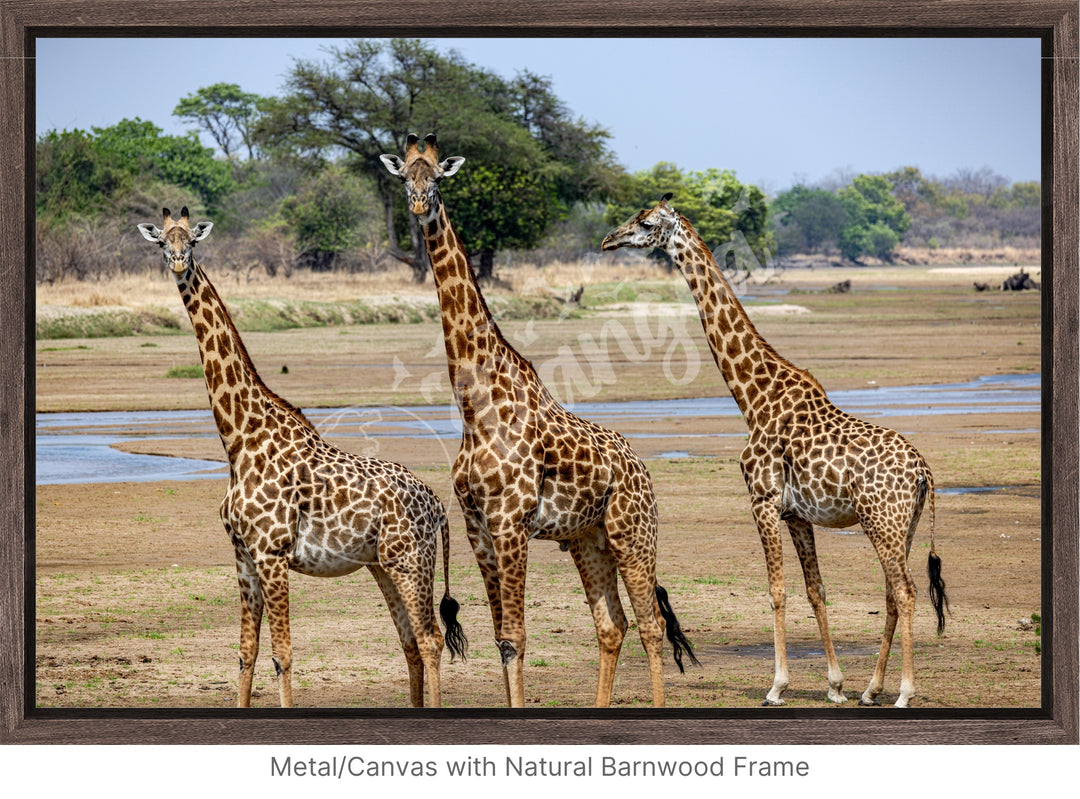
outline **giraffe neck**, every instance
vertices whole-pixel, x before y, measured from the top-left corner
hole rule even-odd
[[[708,247],[689,223],[681,215],[666,249],[684,276],[694,297],[713,357],[729,390],[749,425],[753,426],[757,422],[755,410],[761,397],[772,389],[772,383],[778,374],[796,369],[778,354],[758,332],[722,272]]]
[[[469,263],[462,243],[452,226],[440,201],[436,212],[420,224],[432,266],[441,312],[449,375],[454,396],[467,425],[471,424],[476,413],[488,404],[493,380],[507,357],[520,361],[519,368],[531,368],[504,339],[488,307]]]
[[[193,261],[191,268],[176,281],[197,339],[212,411],[219,434],[231,462],[246,441],[266,432],[268,409],[275,406],[292,415],[304,426],[313,429],[302,413],[268,389],[259,376],[221,298],[199,264]]]

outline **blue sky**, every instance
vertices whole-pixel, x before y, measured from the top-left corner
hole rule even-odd
[[[667,160],[689,170],[734,169],[740,179],[775,193],[797,182],[816,182],[842,172],[882,172],[906,165],[918,166],[925,174],[943,177],[963,168],[989,168],[1015,182],[1040,179],[1040,45],[1037,39],[907,39],[435,39],[439,49],[456,49],[470,62],[508,77],[523,69],[552,77],[554,90],[575,115],[608,128],[618,161],[633,172]],[[150,120],[171,134],[187,129],[172,113],[178,99],[217,81],[239,84],[245,91],[266,95],[281,93],[284,77],[296,59],[325,59],[329,39],[38,39],[36,131],[108,126],[128,116]]]

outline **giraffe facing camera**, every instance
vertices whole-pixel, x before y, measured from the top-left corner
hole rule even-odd
[[[440,662],[445,640],[434,617],[434,574],[440,540],[442,545],[445,591],[438,610],[446,627],[445,644],[453,657],[465,657],[467,643],[457,618],[458,604],[449,594],[449,528],[444,507],[433,491],[406,469],[392,462],[352,455],[324,441],[302,412],[269,389],[259,376],[223,302],[193,254],[194,244],[206,238],[213,225],[205,221],[191,227],[186,206],[177,220],[163,208],[163,228],[148,223],[137,226],[144,238],[160,246],[165,264],[173,274],[197,340],[212,411],[229,464],[229,484],[218,513],[234,547],[241,601],[240,672],[237,707],[249,707],[263,611],[267,613],[281,707],[292,707],[292,651],[289,614],[289,570],[317,577],[338,577],[367,566],[382,592],[399,635],[408,666],[411,704],[423,707],[425,676],[431,706],[441,706]]]
[[[621,435],[570,413],[552,397],[531,364],[502,335],[484,299],[462,242],[451,224],[438,189],[439,182],[459,170],[465,160],[456,156],[439,161],[436,135],[428,134],[421,151],[417,135],[409,134],[403,158],[392,154],[380,156],[388,171],[402,180],[409,208],[418,221],[430,259],[440,304],[450,383],[463,423],[461,448],[452,468],[454,491],[464,514],[467,533],[482,573],[502,663],[508,704],[515,708],[524,706],[525,588],[529,540],[550,541],[569,551],[579,572],[595,624],[600,652],[596,707],[608,707],[620,650],[628,625],[619,596],[619,575],[630,599],[649,666],[654,706],[664,706],[662,643],[665,629],[681,671],[683,654],[698,662],[656,577],[657,509],[649,472]]]

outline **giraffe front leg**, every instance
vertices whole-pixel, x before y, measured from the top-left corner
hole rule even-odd
[[[479,512],[474,506],[471,498],[466,494],[459,493],[458,497],[463,513],[467,536],[482,576],[492,618],[495,638],[498,645],[502,623],[502,604],[500,582],[496,557],[492,540]],[[507,706],[511,705],[511,696],[508,676],[504,667],[503,674]]]
[[[763,706],[777,706],[785,704],[782,695],[789,685],[789,676],[786,652],[786,593],[784,585],[782,558],[782,541],[779,524],[779,511],[775,502],[756,498],[752,502],[754,515],[765,554],[769,587],[770,602],[773,611],[774,639],[774,681],[763,702]]]
[[[241,599],[240,650],[240,668],[237,707],[250,707],[251,695],[255,663],[258,655],[260,630],[263,611],[263,600],[262,593],[254,564],[244,551],[236,549],[236,567]]]
[[[292,687],[290,622],[289,621],[289,587],[288,568],[285,558],[280,556],[270,556],[256,562],[260,585],[266,606],[271,638],[274,665],[277,673],[280,702],[282,708],[293,708]]]
[[[814,612],[827,661],[829,689],[827,693],[828,700],[837,703],[845,703],[847,699],[843,692],[843,675],[834,648],[828,623],[825,599],[825,591],[819,568],[812,524],[801,519],[793,518],[786,521],[801,564],[808,598]]]

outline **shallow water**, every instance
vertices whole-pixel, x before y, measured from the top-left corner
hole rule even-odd
[[[224,464],[212,461],[127,453],[111,446],[125,440],[175,438],[217,438],[210,409],[203,411],[148,411],[80,413],[39,413],[36,418],[36,476],[38,484],[117,482],[219,478],[228,472]],[[984,377],[968,383],[872,388],[830,392],[830,398],[838,407],[864,418],[950,414],[1039,412],[1041,400],[1041,376],[1036,374]],[[304,410],[322,434],[338,437],[395,437],[454,439],[460,436],[461,422],[455,406],[426,406],[403,408],[361,408]],[[740,415],[731,397],[709,398],[653,401],[576,403],[568,407],[576,413],[618,429],[621,422],[650,420],[653,431],[633,434],[628,438],[699,437],[713,434],[687,434],[664,430],[667,419]],[[664,457],[687,457],[687,451],[663,453]]]

